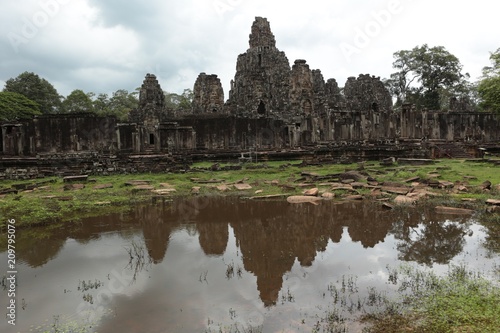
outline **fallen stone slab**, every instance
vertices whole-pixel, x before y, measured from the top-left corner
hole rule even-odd
[[[287,191],[293,191],[297,188],[295,186],[287,184],[282,184],[284,185],[279,185],[280,188]]]
[[[487,207],[487,212],[492,213],[500,213],[500,206],[498,206],[494,205],[496,206],[491,206]]]
[[[324,183],[319,183],[318,186],[334,186],[336,184],[342,185],[342,184],[334,182],[322,182]]]
[[[269,199],[280,198],[290,196],[290,194],[272,194],[274,195],[269,195],[255,196],[248,198],[253,200],[262,199]],[[311,197],[309,198],[313,198],[315,197]]]
[[[398,187],[393,187],[383,186],[382,185],[381,190],[388,193],[401,195],[405,195],[409,193],[409,189],[408,188]]]
[[[225,181],[222,179],[216,179],[204,180],[192,178],[191,181],[200,184],[212,184],[221,183]]]
[[[63,177],[63,182],[67,182],[82,181],[87,181],[87,180],[89,176],[87,175],[77,175],[73,176],[69,176]]]
[[[149,180],[132,180],[125,182],[126,187],[127,186],[141,186],[148,185],[152,182]]]
[[[317,202],[322,200],[321,198],[310,196],[291,196],[287,197],[287,202],[294,204],[307,203],[317,204]]]
[[[499,206],[500,204],[500,200],[494,199],[489,199],[485,201],[487,202],[486,203],[490,205],[492,205]]]
[[[490,190],[492,185],[492,183],[491,182],[487,180],[488,181],[484,181],[480,186],[483,190]]]
[[[112,203],[109,201],[104,201],[100,202],[96,202],[94,203],[95,205],[100,206],[110,205]]]
[[[233,185],[237,190],[248,190],[252,189],[252,186],[250,184],[244,183],[237,183]]]
[[[420,179],[420,177],[416,176],[417,177],[412,177],[405,180],[404,182],[407,183],[411,183],[418,182]]]
[[[144,191],[149,191],[154,190],[154,186],[148,185],[135,185],[132,190],[133,192]]]
[[[113,188],[113,184],[109,183],[107,184],[102,184],[94,186],[93,189],[96,190],[104,189]]]
[[[313,183],[301,183],[297,185],[297,186],[301,188],[309,187],[313,187],[316,185]]]
[[[453,188],[455,184],[453,182],[445,181],[439,181],[439,186],[440,188],[449,189]]]
[[[461,208],[450,207],[442,206],[436,206],[435,209],[437,213],[446,214],[468,215],[472,215],[474,212],[474,210],[467,209]]]
[[[14,189],[19,190],[32,190],[38,186],[35,184],[13,184],[10,186]]]
[[[354,189],[358,189],[365,188],[367,184],[359,182],[354,182],[350,184]]]
[[[319,192],[319,189],[317,188],[314,188],[306,190],[302,193],[306,196],[317,196]]]
[[[338,175],[338,178],[342,180],[351,180],[358,181],[368,178],[365,176],[357,171],[349,171]]]
[[[153,190],[150,192],[160,195],[168,195],[172,193],[172,192],[176,192],[176,189],[172,189],[172,188],[170,189],[161,189]]]
[[[253,193],[258,194],[265,192],[262,190],[257,190]]]
[[[9,194],[18,194],[18,190],[14,189],[3,189],[1,190],[0,191],[0,195]]]
[[[56,196],[53,198],[59,201],[72,201],[74,198],[71,196]]]
[[[353,201],[357,201],[362,200],[365,198],[361,195],[350,195],[343,198],[344,200]]]
[[[413,204],[415,201],[415,199],[413,198],[408,197],[404,195],[399,195],[394,199],[394,203],[401,205]]]
[[[331,199],[335,198],[335,194],[330,192],[326,192],[322,194],[321,197],[325,199]]]
[[[193,187],[192,186],[191,193],[194,194],[199,194],[201,189],[201,187],[197,186]]]
[[[398,158],[397,162],[398,162],[399,165],[430,165],[435,163],[435,161],[431,159],[424,159],[404,158]]]
[[[229,189],[231,188],[227,185],[223,184],[224,185],[220,185],[216,187],[219,191],[224,192],[231,190]]]
[[[85,185],[83,184],[66,184],[68,185],[64,185],[64,187],[63,187],[65,191],[76,190],[80,190],[85,188]]]
[[[382,202],[382,208],[390,210],[394,209],[394,206],[388,203],[384,202],[383,204]]]
[[[400,182],[389,181],[385,181],[381,183],[382,186],[394,188],[406,188],[407,186],[407,185]]]
[[[438,188],[440,184],[440,182],[438,180],[434,179],[430,179],[428,182],[428,186],[434,188]]]

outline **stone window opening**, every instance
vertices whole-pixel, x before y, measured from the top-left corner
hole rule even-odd
[[[150,133],[152,134],[149,134],[149,143],[150,145],[154,145],[155,143],[155,138],[154,134]]]
[[[379,105],[375,102],[373,103],[372,104],[372,109],[374,112],[378,112],[379,110]]]
[[[259,54],[258,56],[259,66],[262,66],[262,54]]]
[[[257,112],[257,113],[261,115],[265,115],[266,111],[266,107],[264,102],[261,100],[258,107]]]

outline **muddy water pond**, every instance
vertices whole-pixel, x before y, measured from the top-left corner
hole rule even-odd
[[[488,274],[497,269],[500,262],[489,230],[468,217],[440,215],[430,211],[412,209],[387,211],[375,203],[352,202],[291,205],[284,201],[253,201],[234,198],[196,198],[136,206],[128,213],[91,218],[64,225],[17,231],[17,322],[14,328],[4,320],[0,322],[0,332],[38,332],[56,325],[91,324],[96,332],[230,332],[246,329],[253,332],[304,332],[319,331],[328,316],[334,314],[347,319],[342,325],[350,332],[360,332],[363,326],[355,320],[360,313],[377,309],[377,299],[396,293],[391,281],[391,271],[402,265],[411,265],[443,274],[451,264],[466,263],[469,268]],[[2,288],[2,303],[6,306],[7,291]],[[4,244],[1,249],[4,264],[7,256]]]

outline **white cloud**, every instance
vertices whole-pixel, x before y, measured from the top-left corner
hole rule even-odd
[[[478,0],[473,3],[439,2],[428,0],[333,1],[321,0],[306,2],[293,0],[286,2],[259,0],[178,0],[166,1],[154,0],[146,2],[135,0],[125,2],[117,0],[100,1],[94,0],[67,1],[34,36],[15,53],[7,37],[9,32],[22,33],[23,22],[42,10],[40,3],[45,4],[63,0],[28,0],[3,4],[0,16],[0,48],[6,51],[0,54],[0,80],[4,81],[25,71],[33,71],[53,83],[61,94],[67,95],[74,89],[108,93],[120,89],[132,90],[141,84],[145,74],[151,72],[157,74],[164,90],[178,92],[192,87],[199,72],[219,74],[227,97],[230,80],[234,77],[237,56],[247,50],[250,28],[255,16],[267,17],[277,40],[277,47],[286,53],[291,65],[296,58],[306,59],[312,69],[321,69],[325,79],[336,78],[341,87],[349,76],[366,73],[387,78],[392,71],[392,54],[398,50],[407,49],[426,43],[432,46],[441,45],[458,57],[473,80],[480,76],[481,68],[489,64],[489,53],[500,46],[492,35],[496,30],[495,22],[500,4],[486,0]],[[358,51],[347,60],[340,47],[343,43],[355,46]],[[364,45],[359,32],[370,35]],[[390,11],[390,17],[383,16]]]

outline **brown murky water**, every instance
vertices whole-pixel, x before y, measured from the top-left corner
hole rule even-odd
[[[17,231],[18,307],[17,326],[12,328],[4,319],[0,323],[0,332],[36,332],[38,326],[49,328],[55,321],[61,324],[76,321],[93,322],[97,332],[219,332],[219,327],[260,327],[262,332],[310,332],[326,313],[337,306],[347,317],[352,309],[369,310],[368,292],[372,286],[385,293],[392,293],[388,267],[396,268],[403,262],[422,267],[430,267],[439,273],[445,272],[449,264],[467,263],[470,268],[488,272],[499,265],[499,255],[489,248],[488,230],[467,218],[441,215],[413,210],[403,212],[385,211],[379,205],[359,202],[323,202],[319,205],[292,205],[282,201],[246,201],[235,198],[197,198],[135,207],[130,214],[105,216],[81,221],[64,227]],[[360,325],[351,321],[348,325],[350,332],[360,331]],[[340,291],[340,301],[336,299],[332,290]],[[7,292],[2,290],[2,300],[7,300]],[[4,246],[2,257],[6,258]]]

